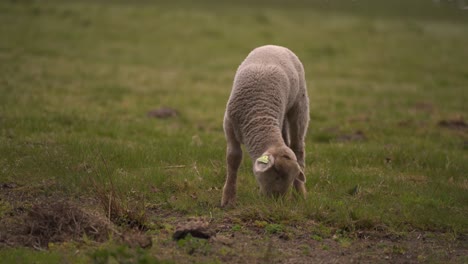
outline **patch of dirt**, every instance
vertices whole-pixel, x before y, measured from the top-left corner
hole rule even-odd
[[[404,119],[406,120],[402,120],[398,122],[397,121],[397,125],[401,127],[408,127],[412,125],[413,125],[414,121],[409,119]]]
[[[2,189],[12,189],[17,187],[17,184],[12,182],[8,183],[2,183],[0,187]]]
[[[123,242],[127,245],[132,248],[149,248],[153,245],[151,236],[137,230],[128,230],[128,231],[124,233],[121,237]]]
[[[179,115],[178,111],[172,108],[166,107],[160,107],[162,108],[155,109],[148,112],[147,115],[148,117],[164,119],[169,118],[175,117]]]
[[[192,241],[197,238],[189,237],[190,241],[181,244],[176,241],[166,243],[171,236],[172,232],[162,230],[159,236],[153,238],[160,248],[158,258],[163,259],[171,259],[179,263],[201,263],[216,260],[222,263],[414,263],[427,262],[452,263],[462,262],[468,254],[468,248],[466,244],[466,235],[461,235],[456,239],[444,233],[424,232],[415,231],[403,234],[396,234],[374,230],[363,230],[345,235],[336,232],[329,235],[322,236],[304,226],[290,226],[279,232],[272,234],[253,223],[234,224],[228,217],[207,223],[202,220],[204,229],[214,232],[208,239],[198,239],[202,242]],[[180,218],[175,220],[179,225],[185,221]],[[186,219],[187,223],[195,222],[191,219]],[[242,228],[233,228],[235,226]]]
[[[460,117],[461,118],[457,118],[444,120],[439,121],[438,124],[441,128],[442,127],[455,130],[468,130],[468,124]]]
[[[344,133],[337,136],[336,140],[340,142],[355,141],[363,141],[367,139],[367,138],[363,131],[359,130],[356,131],[352,133]]]
[[[207,239],[213,236],[214,232],[208,228],[209,224],[209,222],[203,219],[190,219],[188,222],[179,224],[179,225],[173,235],[173,239],[175,240],[179,240],[184,238],[189,234],[193,237],[205,239]]]
[[[42,250],[48,248],[49,243],[58,243],[72,241],[80,242],[85,237],[90,240],[101,242],[107,241],[112,234],[114,241],[120,242],[134,248],[148,248],[152,246],[152,238],[139,228],[135,228],[127,222],[123,227],[110,221],[103,211],[96,209],[99,205],[100,199],[90,199],[70,200],[65,195],[57,193],[48,194],[54,187],[54,182],[46,182],[38,186],[24,186],[10,182],[8,183],[0,183],[0,247],[29,247]]]
[[[210,262],[233,263],[412,263],[428,262],[449,263],[462,263],[467,260],[468,252],[467,235],[435,232],[415,231],[402,233],[393,233],[379,227],[362,228],[352,232],[341,231],[330,226],[323,231],[323,226],[311,220],[302,223],[278,224],[239,218],[226,211],[223,217],[189,217],[181,212],[154,205],[147,207],[148,221],[153,227],[148,233],[125,226],[121,227],[113,224],[104,217],[105,213],[92,213],[88,208],[99,205],[99,201],[91,199],[75,202],[65,200],[64,196],[59,194],[48,196],[38,188],[23,186],[13,183],[0,183],[0,237],[0,247],[32,247],[38,249],[46,249],[50,242],[57,243],[72,241],[80,242],[84,236],[99,242],[108,240],[110,233],[114,234],[114,241],[135,249],[136,254],[142,254],[141,248],[154,248],[150,251],[144,251],[148,258],[162,260],[170,260],[176,263],[201,263]]]
[[[417,102],[410,108],[413,110],[421,112],[429,113],[429,114],[433,112],[435,108],[433,104],[429,102]]]
[[[83,210],[79,206],[68,201],[51,199],[44,199],[33,203],[26,208],[24,207],[13,208],[8,217],[0,218],[0,245],[3,244],[14,247],[19,246],[23,246],[37,248],[47,248],[50,242],[63,242],[71,240],[80,241],[84,235],[93,240],[100,242],[107,240],[108,236],[111,231],[109,223],[104,219],[95,214]]]
[[[421,120],[407,119],[403,119],[405,120],[398,121],[396,124],[400,127],[407,127],[424,128],[428,126],[426,125],[428,125],[426,121]]]

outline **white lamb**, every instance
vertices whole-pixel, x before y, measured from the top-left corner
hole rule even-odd
[[[242,158],[241,144],[244,144],[254,164],[253,169],[256,179],[263,194],[277,196],[286,194],[292,184],[296,191],[305,197],[306,193],[304,169],[305,161],[304,142],[309,120],[309,101],[307,93],[303,66],[297,56],[288,49],[280,46],[267,45],[254,49],[240,65],[235,75],[233,87],[227,106],[224,118],[224,129],[227,142],[227,176],[223,191],[221,206],[234,205],[236,198],[236,190],[237,174]]]

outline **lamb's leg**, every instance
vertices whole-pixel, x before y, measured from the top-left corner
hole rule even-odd
[[[242,151],[240,143],[235,137],[231,127],[227,120],[225,123],[225,131],[227,142],[226,163],[227,161],[227,175],[223,191],[221,206],[223,207],[235,204],[236,196],[236,191],[237,173],[242,160]]]
[[[296,191],[304,196],[306,195],[305,182],[306,180],[304,172],[305,164],[305,144],[304,144],[309,118],[309,112],[307,99],[302,102],[297,104],[288,114],[289,123],[290,127],[290,137],[291,143],[290,147],[295,154],[302,171],[301,175],[296,179],[293,184]]]

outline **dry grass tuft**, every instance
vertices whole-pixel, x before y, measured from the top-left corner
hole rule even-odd
[[[101,242],[106,240],[111,232],[112,228],[109,222],[95,214],[86,211],[71,202],[62,200],[54,201],[47,199],[38,202],[32,205],[31,209],[17,210],[12,217],[0,220],[0,244],[4,244],[8,246],[21,246],[32,247],[38,249],[47,248],[50,243],[62,242],[72,240],[82,240],[85,236],[89,239]]]
[[[139,200],[132,203],[128,202],[129,199],[117,189],[110,174],[106,160],[101,155],[101,160],[105,166],[106,172],[107,184],[98,183],[95,179],[91,178],[90,179],[94,193],[101,206],[104,210],[108,219],[115,224],[119,226],[124,226],[137,229],[141,231],[144,231],[148,229],[146,224],[146,214],[144,205],[144,201]]]

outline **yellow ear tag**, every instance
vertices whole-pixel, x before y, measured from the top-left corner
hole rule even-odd
[[[260,157],[257,159],[257,161],[262,163],[267,164],[269,163],[269,159],[268,155],[264,155]]]

